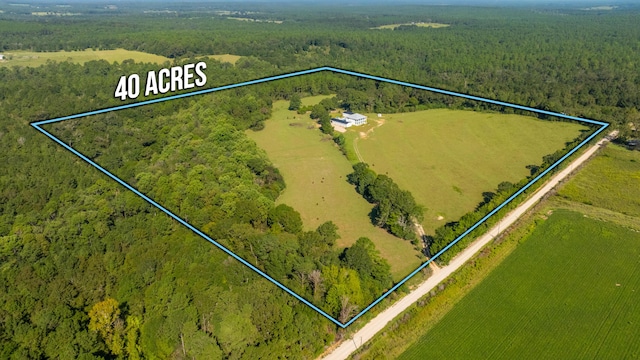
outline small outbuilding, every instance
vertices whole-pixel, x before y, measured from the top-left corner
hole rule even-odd
[[[331,124],[335,126],[338,126],[346,128],[351,126],[354,124],[343,118],[332,118],[331,120]]]
[[[5,59],[5,55],[4,54],[0,54],[0,60],[4,60]]]

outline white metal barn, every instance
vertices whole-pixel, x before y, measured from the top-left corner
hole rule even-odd
[[[364,115],[357,113],[348,112],[344,112],[342,117],[348,121],[353,123],[353,125],[358,126],[363,125],[367,123],[367,117]]]

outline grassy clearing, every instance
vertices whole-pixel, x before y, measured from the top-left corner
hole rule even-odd
[[[630,216],[640,217],[640,151],[631,151],[619,146],[611,145],[604,149],[603,153],[591,161],[584,170],[579,173],[574,179],[560,190],[559,195],[567,199],[602,208],[615,211]]]
[[[81,13],[61,12],[53,12],[47,11],[49,12],[32,12],[31,15],[36,16],[59,16],[57,17],[64,16],[77,16],[82,15]]]
[[[640,305],[637,301],[637,295],[640,290],[640,234],[617,225],[587,218],[581,214],[564,210],[558,210],[536,228],[526,241],[522,244],[479,285],[468,294],[429,331],[400,357],[401,359],[436,358],[628,358],[640,356],[640,339],[637,335],[637,325],[640,321]]]
[[[580,213],[587,217],[602,221],[611,222],[640,232],[640,217],[629,216],[618,212],[594,206],[568,200],[558,197],[554,197],[549,202],[549,207],[560,209],[565,209]]]
[[[131,51],[122,49],[110,50],[96,50],[88,49],[81,51],[38,52],[24,51],[11,51],[3,53],[8,60],[0,61],[0,67],[20,66],[29,67],[35,67],[43,65],[48,61],[60,62],[69,61],[75,63],[83,63],[94,60],[105,60],[111,63],[116,62],[121,62],[128,59],[132,59],[137,62],[152,63],[162,64],[170,59],[162,56],[135,51]]]
[[[221,62],[227,62],[233,64],[235,64],[241,57],[241,56],[229,54],[223,54],[219,55],[212,55],[204,56],[208,58],[217,60]]]
[[[340,239],[337,244],[343,248],[350,245],[364,235],[373,241],[383,257],[389,261],[395,280],[406,275],[420,264],[421,259],[410,243],[397,238],[371,224],[368,215],[372,208],[346,181],[346,177],[352,170],[351,165],[330,138],[328,139],[319,131],[307,115],[299,115],[295,112],[287,110],[289,101],[276,101],[274,105],[272,118],[267,121],[264,130],[258,132],[248,131],[248,136],[267,152],[268,156],[284,177],[287,187],[278,200],[279,203],[286,203],[300,212],[306,229],[314,229],[319,225],[329,220],[333,221],[339,228]],[[301,99],[304,106],[319,102],[325,96]]]
[[[409,26],[414,25],[420,27],[441,28],[447,27],[451,26],[448,24],[429,22],[419,22],[417,23],[413,23],[393,24],[385,25],[373,28],[371,29],[389,29],[393,30],[401,26]]]
[[[251,22],[269,23],[282,24],[283,22],[284,21],[276,20],[266,20],[250,18],[238,17],[227,17],[227,19],[240,21]]]
[[[331,94],[329,95],[322,95],[310,96],[302,98],[301,101],[302,106],[311,106],[317,104],[321,101],[325,99],[330,98],[335,96],[335,94]]]
[[[569,123],[543,121],[517,115],[496,114],[457,110],[436,109],[410,113],[388,114],[381,121],[373,113],[369,118],[373,120],[367,127],[349,129],[346,135],[351,148],[357,148],[361,156],[377,173],[387,174],[397,182],[400,187],[411,191],[418,202],[426,207],[424,227],[427,234],[448,221],[454,221],[464,214],[474,209],[483,199],[482,192],[494,191],[501,181],[518,182],[529,174],[528,165],[541,163],[543,156],[563,148],[566,142],[578,136],[582,126]]]

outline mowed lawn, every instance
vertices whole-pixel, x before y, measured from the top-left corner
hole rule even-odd
[[[375,113],[369,116],[371,124],[363,128],[350,128],[347,134],[350,143],[357,148],[364,161],[379,174],[386,174],[396,181],[401,188],[409,190],[420,204],[426,208],[423,226],[427,234],[448,221],[456,221],[463,215],[472,210],[483,200],[482,193],[495,191],[499,183],[506,181],[515,183],[530,175],[526,165],[541,165],[543,156],[564,148],[565,143],[577,137],[581,129],[587,129],[579,124],[545,121],[518,115],[497,114],[458,110],[436,109],[409,113],[385,114],[381,126]],[[367,137],[361,137],[363,130]]]
[[[640,217],[640,151],[630,151],[620,146],[611,144],[604,149],[603,153],[595,158],[569,183],[559,191],[559,195],[567,199],[602,208],[619,212],[626,215]]]
[[[400,359],[585,359],[619,359],[640,357],[640,303],[638,299],[640,291],[640,234],[621,226],[588,218],[581,214],[564,210],[556,210],[551,216],[536,228],[526,241],[522,244],[435,325],[402,355]]]
[[[105,60],[111,63],[116,62],[121,62],[128,59],[132,59],[137,62],[152,63],[161,64],[171,59],[161,56],[137,51],[133,51],[121,49],[109,50],[96,50],[89,49],[81,51],[37,52],[25,51],[10,51],[2,53],[9,59],[4,61],[0,61],[0,66],[6,67],[15,66],[25,66],[36,67],[44,64],[48,61],[60,62],[69,61],[75,63],[83,63],[94,60]]]
[[[383,230],[372,225],[369,218],[372,205],[362,198],[346,180],[347,175],[352,172],[352,165],[339,150],[332,140],[326,138],[309,118],[308,114],[300,115],[288,109],[289,101],[278,101],[274,103],[272,118],[266,121],[264,130],[258,132],[248,131],[248,136],[267,152],[268,156],[284,177],[287,187],[279,198],[277,203],[284,203],[296,209],[301,214],[305,229],[310,230],[331,219],[338,227],[341,238],[338,242],[338,246],[343,247],[351,246],[359,237],[368,237],[373,241],[383,257],[388,260],[396,280],[406,275],[421,263],[417,252],[409,242],[395,237]],[[302,98],[304,105],[318,103],[323,97]]]

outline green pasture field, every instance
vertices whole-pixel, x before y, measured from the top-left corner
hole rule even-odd
[[[380,174],[387,174],[402,188],[410,191],[419,203],[425,207],[425,219],[422,224],[427,234],[448,221],[456,221],[464,214],[474,209],[483,199],[482,192],[495,192],[498,184],[504,181],[515,183],[526,177],[530,172],[526,165],[541,165],[543,156],[564,148],[565,144],[578,136],[580,130],[587,127],[571,123],[545,121],[519,115],[487,113],[459,110],[436,109],[408,113],[386,114],[380,119],[374,114],[368,114],[370,124],[358,128],[352,127],[345,133],[348,143],[373,170]]]
[[[451,25],[447,24],[430,22],[419,22],[415,23],[393,24],[385,25],[373,28],[371,29],[391,29],[393,30],[401,26],[405,25],[409,26],[410,25],[414,25],[420,27],[424,27],[439,28],[448,27]]]
[[[640,152],[628,150],[620,146],[611,144],[605,148],[601,154],[595,158],[569,183],[559,191],[560,197],[585,204],[618,212],[629,216],[640,217]]]
[[[368,214],[373,206],[362,198],[346,180],[347,175],[353,171],[351,165],[331,139],[322,134],[307,114],[300,115],[296,112],[288,110],[289,101],[275,101],[273,107],[272,117],[265,122],[265,128],[259,132],[247,131],[248,136],[267,152],[268,156],[284,177],[287,187],[279,198],[277,203],[285,203],[301,213],[305,229],[310,230],[329,220],[333,221],[339,228],[340,239],[337,245],[341,247],[351,246],[359,237],[368,237],[373,241],[383,257],[390,263],[393,276],[397,280],[406,275],[421,263],[420,255],[409,241],[400,239],[371,224]],[[303,105],[310,105],[318,102],[327,96],[302,98]]]
[[[165,57],[137,51],[133,51],[121,49],[111,50],[96,50],[88,49],[81,51],[37,52],[25,51],[10,51],[2,53],[6,56],[7,60],[0,61],[0,66],[5,67],[15,66],[36,67],[44,64],[48,61],[60,62],[69,61],[75,63],[83,63],[94,60],[105,60],[111,63],[116,62],[121,62],[128,59],[132,59],[137,62],[155,63],[160,64],[171,60]]]
[[[640,304],[637,300],[640,289],[640,233],[625,228],[618,225],[588,218],[579,213],[557,209],[548,219],[539,224],[528,238],[476,287],[457,303],[446,315],[403,354],[399,359],[447,359],[490,358],[494,359],[633,358],[640,356],[640,338],[637,333],[640,322]]]
[[[223,54],[219,55],[210,55],[206,56],[206,57],[217,60],[221,62],[227,62],[233,64],[235,64],[241,57],[241,56],[230,54]]]

